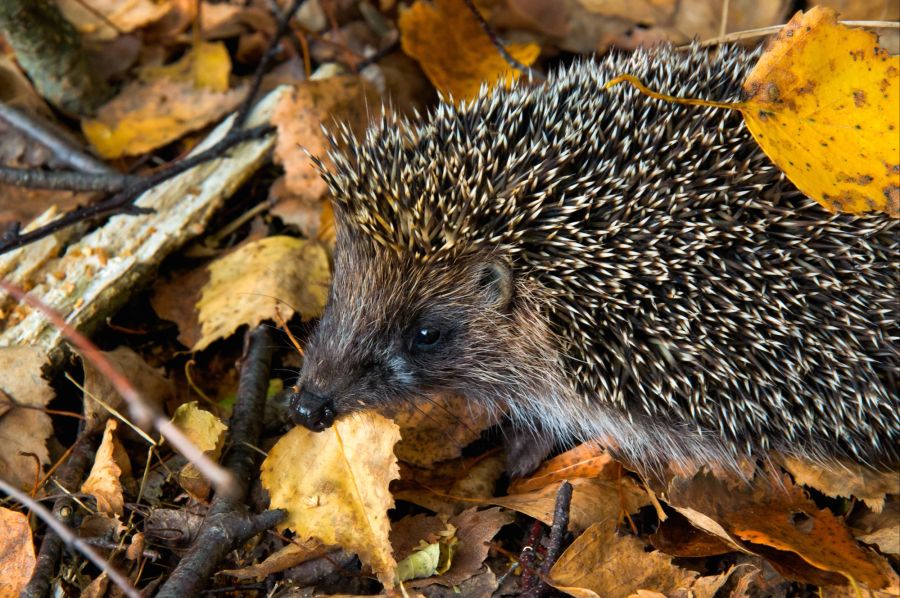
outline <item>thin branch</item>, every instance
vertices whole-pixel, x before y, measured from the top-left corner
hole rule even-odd
[[[766,27],[735,32],[713,38],[700,42],[698,46],[703,47],[738,41],[767,35],[779,32],[787,24],[780,24]],[[900,22],[894,21],[844,21],[842,20],[838,22],[846,26],[876,29],[900,29]],[[686,44],[678,47],[678,49],[690,48],[690,44]]]
[[[125,401],[128,406],[131,417],[141,427],[152,427],[158,430],[173,447],[197,468],[200,473],[214,485],[218,492],[227,494],[234,490],[236,482],[231,473],[214,462],[190,441],[171,421],[145,400],[128,378],[123,375],[89,339],[69,325],[58,313],[38,299],[26,294],[22,289],[0,279],[0,287],[18,300],[27,304],[40,312],[77,348],[83,357],[91,362],[104,377],[108,380]]]
[[[23,234],[6,234],[0,241],[0,255],[46,237],[60,230],[80,222],[114,213],[139,214],[148,213],[147,209],[134,206],[134,201],[161,182],[172,178],[204,162],[221,157],[224,152],[243,142],[264,137],[275,130],[271,125],[261,125],[256,127],[229,132],[224,138],[205,151],[171,164],[154,174],[138,179],[134,183],[112,197],[92,205],[70,211],[54,221]]]
[[[278,52],[279,45],[281,40],[290,28],[290,21],[305,0],[293,0],[292,4],[279,16],[276,32],[268,48],[254,72],[254,77],[247,95],[241,105],[232,124],[232,130],[240,129],[247,119],[269,65]]]
[[[525,65],[509,54],[504,44],[490,25],[483,16],[472,0],[463,0],[469,10],[477,20],[480,26],[495,47],[504,59],[510,66],[526,75],[532,80],[540,80],[544,78],[530,67]]]
[[[557,493],[552,524],[544,558],[541,566],[539,580],[535,586],[522,593],[523,598],[539,598],[548,592],[550,587],[546,581],[552,567],[556,562],[562,551],[562,545],[568,530],[569,514],[573,490],[572,485],[567,481],[562,481]]]
[[[0,477],[0,489],[24,506],[28,508],[45,522],[62,540],[65,544],[81,553],[92,563],[107,574],[110,580],[114,583],[130,598],[141,598],[142,594],[136,590],[129,580],[68,527],[58,520],[49,510],[13,485]]]
[[[71,171],[46,171],[33,168],[17,168],[0,165],[0,182],[26,188],[63,190],[89,192],[117,192],[135,183],[138,177],[116,173],[106,173],[102,174]]]
[[[50,150],[56,159],[66,164],[75,170],[86,173],[99,174],[118,174],[113,168],[85,152],[81,149],[62,132],[57,130],[56,126],[46,122],[42,119],[0,102],[0,117],[17,130],[29,138]]]
[[[198,595],[214,573],[215,568],[224,556],[236,546],[254,535],[279,523],[284,518],[284,512],[278,509],[248,517],[244,503],[252,480],[258,478],[258,454],[252,447],[258,443],[261,432],[272,356],[275,345],[271,326],[261,324],[246,335],[236,402],[229,429],[230,450],[224,460],[224,464],[233,474],[237,482],[231,492],[218,492],[213,500],[208,514],[190,549],[183,557],[158,594],[156,598],[176,598]]]

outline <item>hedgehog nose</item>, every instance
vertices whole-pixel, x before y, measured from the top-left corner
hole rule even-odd
[[[291,417],[295,424],[303,425],[310,430],[320,432],[331,426],[335,418],[335,408],[332,399],[318,396],[302,388],[290,397]]]

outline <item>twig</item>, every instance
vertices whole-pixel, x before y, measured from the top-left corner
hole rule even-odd
[[[524,595],[534,590],[538,585],[540,580],[535,569],[536,551],[540,541],[542,529],[541,521],[535,520],[532,525],[519,557],[518,562],[522,570],[522,578],[520,584],[520,594]]]
[[[56,159],[68,165],[75,170],[86,173],[99,174],[118,174],[113,168],[84,152],[79,148],[62,133],[57,131],[55,126],[45,122],[38,117],[21,111],[13,107],[0,102],[0,117],[21,133],[50,150]]]
[[[82,221],[114,213],[138,214],[147,213],[146,209],[134,206],[134,202],[142,194],[164,181],[172,178],[204,162],[220,157],[227,150],[246,141],[261,138],[273,132],[275,128],[270,125],[261,125],[249,129],[233,130],[209,149],[169,165],[156,173],[140,179],[112,197],[92,205],[76,209],[45,225],[23,234],[7,234],[0,241],[0,254],[4,253],[46,237],[62,229]]]
[[[35,568],[27,585],[20,595],[21,598],[42,598],[49,593],[51,582],[57,572],[57,565],[64,541],[52,528],[48,528],[43,537]],[[73,445],[68,459],[60,469],[57,478],[57,483],[68,490],[73,491],[78,488],[94,453],[93,441],[95,436],[81,432]],[[67,527],[73,525],[76,506],[74,502],[67,494],[55,500],[52,511],[53,516]]]
[[[254,77],[247,95],[238,110],[232,125],[232,131],[243,127],[258,93],[264,76],[271,62],[277,53],[280,42],[289,29],[291,20],[305,0],[293,0],[291,5],[279,16],[276,32],[254,73]]]
[[[557,493],[554,511],[554,516],[546,551],[537,583],[526,592],[523,591],[521,595],[525,598],[541,598],[550,588],[546,580],[552,567],[562,552],[562,545],[568,529],[569,516],[573,487],[568,481],[563,481]]]
[[[28,508],[45,522],[61,539],[66,545],[80,552],[92,563],[107,574],[110,579],[130,598],[141,598],[141,593],[137,591],[124,575],[117,570],[88,544],[74,533],[71,529],[56,518],[49,510],[13,485],[0,477],[0,489],[20,503]]]
[[[138,177],[116,173],[107,173],[101,174],[70,171],[45,171],[32,168],[17,168],[0,165],[0,182],[27,188],[94,192],[98,191],[117,192],[136,183]]]
[[[477,20],[480,26],[495,47],[507,63],[514,68],[525,74],[532,80],[539,80],[543,78],[538,73],[528,66],[525,65],[509,54],[504,45],[488,22],[485,19],[472,0],[463,0],[469,10]]]
[[[782,24],[767,27],[734,32],[699,42],[699,46],[702,47],[724,43],[728,43],[767,35],[778,32],[786,26],[786,24]],[[844,21],[842,20],[838,22],[847,26],[877,29],[900,29],[900,22],[894,21]],[[679,50],[689,48],[691,44],[686,44],[678,47]]]
[[[201,528],[190,548],[158,593],[156,598],[180,598],[198,595],[210,578],[219,562],[235,545],[243,542],[250,537],[275,525],[283,519],[284,511],[274,510],[251,516],[246,515],[244,502],[252,480],[258,476],[257,453],[251,447],[257,445],[261,431],[272,356],[275,345],[272,328],[261,324],[247,334],[236,401],[229,432],[231,448],[224,460],[224,464],[234,475],[237,482],[231,492],[217,492]]]
[[[358,73],[368,66],[376,62],[395,51],[399,46],[400,43],[399,38],[393,41],[371,55],[357,62],[354,68],[354,72]]]
[[[25,303],[38,310],[76,347],[85,359],[89,360],[112,385],[128,405],[131,418],[141,427],[155,427],[172,446],[195,466],[201,474],[215,486],[218,492],[225,493],[231,492],[236,483],[231,473],[214,462],[192,443],[171,421],[145,400],[134,386],[103,354],[88,338],[73,328],[55,311],[36,298],[26,294],[23,290],[5,281],[0,280],[0,287],[18,300]]]

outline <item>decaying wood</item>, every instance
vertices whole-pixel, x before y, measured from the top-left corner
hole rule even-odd
[[[274,134],[260,140],[243,143],[224,156],[204,163],[151,189],[134,202],[136,207],[153,209],[152,213],[140,215],[115,215],[105,224],[67,247],[64,255],[56,256],[67,240],[73,238],[73,230],[66,230],[0,257],[0,277],[23,288],[61,314],[76,329],[89,334],[149,281],[164,258],[204,230],[209,219],[224,202],[265,160],[274,143]],[[1,309],[5,317],[0,332],[0,346],[31,345],[40,346],[54,359],[61,358],[63,335],[41,315],[4,297]],[[272,110],[287,88],[277,88],[261,100],[247,118],[247,128],[268,123]],[[193,151],[192,155],[208,149],[225,136],[231,127],[231,117],[222,123]],[[49,211],[33,222],[32,227],[53,220]]]

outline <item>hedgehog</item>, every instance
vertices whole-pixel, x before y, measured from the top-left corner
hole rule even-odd
[[[300,378],[290,401],[294,421],[317,431],[330,426],[336,417],[367,409],[387,411],[443,393],[460,396],[501,416],[512,431],[510,470],[519,476],[534,467],[554,445],[599,438],[620,458],[648,472],[675,462],[736,469],[777,452],[822,462],[845,458],[875,467],[894,467],[898,460],[898,222],[884,214],[835,215],[801,194],[759,148],[736,112],[674,104],[646,97],[627,85],[604,91],[604,82],[627,73],[665,94],[721,101],[740,100],[742,83],[760,53],[733,47],[676,49],[665,46],[580,60],[559,69],[539,86],[486,90],[469,102],[444,101],[420,118],[383,117],[357,142],[345,126],[335,129],[327,159],[318,163],[332,194],[337,232],[332,286],[325,312],[307,345]]]

